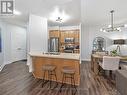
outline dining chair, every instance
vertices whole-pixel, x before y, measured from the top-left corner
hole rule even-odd
[[[120,57],[116,56],[115,57],[113,56],[103,56],[103,61],[101,62],[99,62],[99,66],[105,71],[106,70],[110,71],[110,76],[112,73],[112,71],[115,71],[119,69],[119,65]],[[100,73],[100,68],[99,71]]]

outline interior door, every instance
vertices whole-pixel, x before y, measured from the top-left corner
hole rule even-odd
[[[26,29],[22,28],[20,28],[13,30],[11,33],[11,46],[12,44],[11,49],[11,56],[12,54],[11,58],[12,56],[11,61],[13,62],[21,60],[26,59]]]

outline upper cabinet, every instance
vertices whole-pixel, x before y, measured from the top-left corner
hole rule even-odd
[[[64,31],[61,31],[60,34],[60,42],[63,43],[64,43],[64,39],[68,36],[68,33]]]
[[[65,39],[66,38],[74,38],[76,42],[79,42],[79,30],[64,30],[60,31],[60,39],[63,44]]]
[[[61,43],[64,43],[66,38],[74,38],[75,42],[75,43],[79,43],[79,41],[80,35],[79,37],[80,33],[80,30],[78,29],[74,29],[76,30],[50,30],[49,33],[49,38],[52,37],[58,37],[59,38]]]
[[[79,38],[80,40],[80,30],[78,29],[74,29],[72,30],[50,30],[49,33],[49,38],[54,37],[55,37],[59,38],[59,50],[60,52],[64,52],[64,49],[69,48],[73,48],[74,49],[73,53],[79,53],[80,52],[79,48],[80,42]]]
[[[49,37],[60,37],[60,33],[59,30],[50,30],[49,33]]]

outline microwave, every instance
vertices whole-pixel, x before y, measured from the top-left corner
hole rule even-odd
[[[75,42],[74,38],[65,38],[64,41],[66,43],[74,43]]]

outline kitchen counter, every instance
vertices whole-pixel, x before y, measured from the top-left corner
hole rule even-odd
[[[80,59],[79,54],[67,53],[53,54],[46,54],[48,53],[44,54],[46,53],[36,52],[30,52],[29,55],[31,56],[42,57],[55,58],[69,59],[79,60]]]
[[[37,52],[30,52],[29,55],[31,59],[31,62],[32,72],[35,78],[43,79],[43,73],[44,73],[42,69],[42,66],[46,64],[51,64],[56,66],[57,68],[56,67],[57,82],[62,82],[62,74],[61,72],[63,67],[65,66],[69,66],[75,69],[76,70],[75,75],[75,81],[76,85],[79,85],[80,81],[80,61],[79,54],[62,53],[58,54],[52,54]],[[65,83],[69,84],[72,82],[68,81]],[[54,79],[53,81],[55,81]]]

